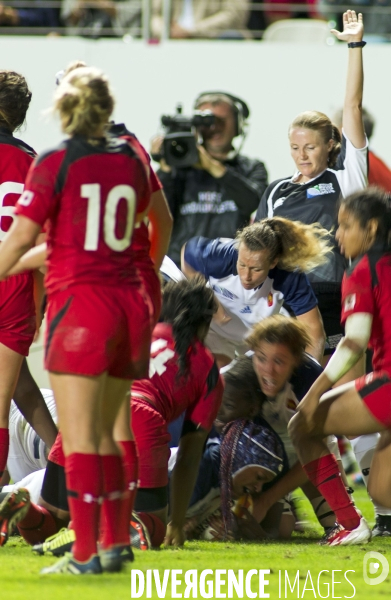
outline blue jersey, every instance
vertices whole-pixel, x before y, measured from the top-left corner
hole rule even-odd
[[[205,276],[215,293],[217,298],[229,318],[226,324],[217,323],[212,320],[211,329],[223,337],[232,340],[242,342],[254,324],[271,315],[279,313],[283,303],[296,316],[305,314],[317,306],[317,300],[306,275],[297,271],[291,272],[276,267],[270,270],[264,282],[255,289],[247,290],[242,286],[237,271],[238,252],[234,240],[220,239],[212,240],[202,237],[191,238],[185,246],[185,260],[192,268]]]

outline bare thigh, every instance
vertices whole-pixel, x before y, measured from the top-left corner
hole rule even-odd
[[[9,420],[9,413],[11,401],[17,383],[22,362],[24,357],[6,346],[0,343],[0,377],[1,381],[0,392],[0,428],[7,428]]]
[[[384,430],[385,426],[375,419],[354,387],[352,387],[343,393],[339,393],[337,389],[324,395],[312,416],[313,428],[312,435],[340,435],[355,436],[378,432]]]

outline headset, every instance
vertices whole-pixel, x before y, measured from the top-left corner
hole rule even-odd
[[[246,102],[241,99],[226,92],[222,91],[207,91],[200,94],[196,99],[194,103],[194,109],[198,109],[203,102],[203,98],[207,96],[214,95],[225,96],[230,99],[233,104],[233,108],[235,121],[235,136],[233,137],[241,136],[245,137],[246,133],[247,125],[247,120],[250,115],[250,111],[248,106]]]

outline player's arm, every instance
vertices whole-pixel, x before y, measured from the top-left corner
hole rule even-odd
[[[273,486],[258,496],[253,498],[253,516],[259,524],[261,523],[272,506],[282,498],[308,481],[308,478],[303,470],[300,462],[296,462],[283,477],[276,482]]]
[[[371,313],[354,313],[347,317],[345,325],[345,337],[341,340],[327,365],[322,373],[311,387],[304,399],[299,404],[298,410],[302,410],[307,411],[314,400],[318,402],[321,396],[346,374],[358,361],[367,348],[368,342],[370,337],[373,317]]]
[[[41,231],[41,226],[37,223],[27,217],[19,215],[15,217],[12,225],[5,237],[0,246],[0,281],[6,277],[10,270],[27,251],[31,248]]]
[[[45,264],[47,256],[47,246],[46,242],[35,246],[26,252],[10,270],[7,275],[13,275],[21,273],[25,271],[32,270],[37,270],[43,268]]]
[[[325,343],[326,338],[321,315],[317,306],[304,314],[297,315],[297,319],[301,321],[306,327],[311,338],[311,344],[305,349],[308,353],[320,362],[323,356]]]
[[[183,545],[185,538],[183,530],[186,513],[197,478],[200,464],[207,435],[215,419],[222,400],[223,388],[223,381],[219,373],[216,363],[213,363],[204,385],[203,390],[194,406],[187,411],[183,427],[175,466],[170,483],[170,503],[171,519],[166,531],[165,545]]]
[[[152,193],[151,200],[148,212],[149,226],[149,237],[151,244],[150,255],[155,267],[157,273],[168,250],[173,224],[173,219],[165,196],[162,190],[160,189]]]
[[[176,463],[174,468],[170,482],[170,506],[171,518],[166,530],[165,545],[167,546],[171,545],[180,546],[184,544],[185,536],[183,529],[186,513],[196,481],[204,446],[208,433],[205,429],[200,428],[183,434],[180,440]],[[194,428],[196,426],[191,422],[187,422]]]
[[[191,279],[198,275],[200,275],[200,272],[195,269],[188,264],[186,260],[186,244],[182,247],[181,252],[181,269],[182,271],[188,279]]]

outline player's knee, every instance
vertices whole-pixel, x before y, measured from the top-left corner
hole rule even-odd
[[[290,421],[288,425],[288,432],[291,439],[295,447],[299,446],[303,439],[308,436],[309,432],[309,426],[305,417],[301,412],[297,412]]]

